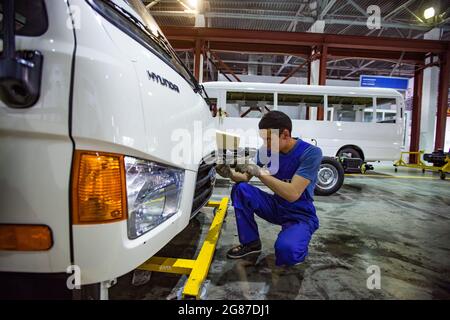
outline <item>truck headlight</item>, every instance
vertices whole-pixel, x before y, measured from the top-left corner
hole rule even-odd
[[[125,165],[127,192],[128,214],[128,238],[134,239],[151,230],[166,220],[178,211],[180,205],[181,195],[184,178],[184,170],[170,167],[155,162],[129,157],[124,158]]]

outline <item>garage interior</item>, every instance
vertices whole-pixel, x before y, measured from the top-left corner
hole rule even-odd
[[[181,58],[200,82],[213,81],[243,81],[330,85],[351,85],[359,80],[361,75],[369,75],[410,78],[413,83],[406,94],[406,109],[411,112],[410,151],[449,149],[449,93],[450,53],[449,48],[450,32],[449,7],[447,1],[354,1],[350,0],[260,1],[199,0],[194,11],[188,8],[190,1],[143,1]],[[374,163],[374,170],[364,174],[346,174],[343,187],[333,196],[315,196],[315,204],[321,225],[311,240],[309,256],[301,265],[290,268],[275,267],[274,245],[279,229],[257,217],[264,252],[259,256],[235,260],[226,259],[226,251],[238,241],[233,206],[229,207],[209,272],[202,299],[450,299],[450,191],[448,179],[443,181],[436,172],[425,172],[411,168],[394,169],[391,162]],[[110,291],[110,299],[178,299],[186,277],[155,272],[147,275],[151,280],[140,286],[132,285],[133,272],[120,279]],[[212,210],[205,208],[191,220],[190,225],[157,255],[190,259],[198,253],[212,219]],[[382,266],[383,274],[381,290],[367,290],[367,268],[372,265]],[[219,177],[211,199],[217,201],[230,194],[232,183]],[[366,7],[377,5],[381,11],[381,28],[368,29],[366,24],[369,14]],[[434,5],[442,15],[428,20],[422,17],[423,10]],[[262,190],[271,191],[261,183],[253,181]],[[409,162],[417,160],[413,154]],[[436,117],[427,117],[435,112]]]
[[[0,0],[0,168],[0,299],[135,300],[217,300],[225,305],[227,300],[271,300],[450,300],[450,1],[444,0],[165,0]],[[262,153],[267,150],[276,156],[267,160]]]

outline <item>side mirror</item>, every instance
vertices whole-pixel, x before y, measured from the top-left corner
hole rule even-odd
[[[40,94],[40,90],[42,73],[43,57],[41,53],[37,51],[24,51],[16,52],[15,47],[15,13],[14,0],[3,0],[3,51],[0,56],[0,99],[8,106],[12,108],[25,108],[30,107],[36,103]]]

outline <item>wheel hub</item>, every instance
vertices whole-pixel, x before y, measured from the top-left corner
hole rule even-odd
[[[333,166],[328,164],[322,164],[320,167],[318,174],[318,182],[319,186],[323,189],[330,189],[334,187],[338,180],[338,173],[337,169]]]

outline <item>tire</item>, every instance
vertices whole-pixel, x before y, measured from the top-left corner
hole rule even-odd
[[[317,195],[324,196],[328,196],[333,194],[338,191],[341,187],[344,181],[344,170],[342,166],[339,161],[332,157],[323,157],[318,174],[318,176],[314,192]]]
[[[440,178],[441,180],[445,180],[446,178],[446,173],[444,172],[440,172]]]
[[[358,151],[351,147],[345,147],[339,151],[337,155],[339,157],[346,156],[352,158],[359,158],[363,160],[362,156],[359,151]]]

